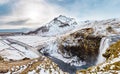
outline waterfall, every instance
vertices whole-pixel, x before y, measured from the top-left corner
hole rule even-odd
[[[109,46],[110,45],[109,42],[110,44],[110,39],[106,37],[104,37],[103,39],[102,37],[100,44],[99,53],[96,64],[99,64],[105,61],[105,58],[101,55],[104,54],[106,50]]]

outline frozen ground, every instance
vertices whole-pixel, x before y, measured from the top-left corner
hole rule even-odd
[[[57,39],[54,37],[47,37],[33,36],[9,36],[11,37],[6,37],[8,38],[16,40],[24,43],[28,45],[33,47],[37,47],[37,46],[45,44],[50,41],[53,40]]]
[[[21,45],[19,41],[13,42],[12,43],[12,39],[10,42],[9,38],[1,38],[0,41],[0,56],[4,57],[6,61],[7,60],[21,60],[25,58],[32,58],[30,59],[39,57],[38,53],[37,55],[36,52],[35,53],[36,49],[33,53],[33,49],[35,49],[26,44],[22,43],[21,42]]]

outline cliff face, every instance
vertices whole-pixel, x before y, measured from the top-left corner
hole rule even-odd
[[[119,52],[120,54],[120,41],[119,41],[115,43],[110,46],[103,55],[107,60],[110,60],[120,56]]]
[[[92,73],[98,73],[105,74],[106,73],[119,74],[120,73],[119,69],[120,71],[120,45],[119,36],[113,36],[113,38],[111,37],[108,38],[111,40],[110,44],[112,44],[108,47],[110,48],[107,48],[103,55],[103,56],[106,60],[103,62],[95,66],[91,67],[86,70],[80,70],[76,72],[76,74],[85,73],[89,73],[87,74]],[[116,41],[117,39],[117,43]]]
[[[62,53],[64,57],[66,54],[70,57],[76,56],[80,59],[79,60],[85,61],[87,65],[88,64],[94,64],[96,60],[98,55],[99,49],[101,38],[102,37],[98,37],[91,34],[93,34],[93,29],[91,28],[85,28],[87,29],[83,29],[73,33],[67,36],[63,37],[60,46],[59,44],[59,49]]]

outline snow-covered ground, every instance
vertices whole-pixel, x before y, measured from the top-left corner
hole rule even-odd
[[[4,49],[9,48],[9,45],[5,44],[4,42],[0,40],[0,51]]]
[[[56,37],[47,37],[33,36],[12,36],[8,37],[8,38],[16,40],[24,43],[33,47],[34,47],[45,44],[48,42],[56,39]]]
[[[1,55],[4,59],[5,60],[11,60],[9,59],[14,60],[21,60],[25,58],[30,58],[30,59],[39,57],[39,55],[38,55],[34,52],[30,50],[31,49],[26,47],[16,44],[18,43],[11,43],[5,39],[7,39],[8,38],[4,39],[5,38],[2,39],[1,37],[0,44],[0,57]]]

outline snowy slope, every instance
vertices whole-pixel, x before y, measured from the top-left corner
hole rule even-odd
[[[18,44],[17,42],[15,43],[13,43],[7,40],[7,38],[4,39],[4,38],[0,40],[0,47],[1,45],[0,50],[0,57],[1,55],[4,59],[5,60],[9,61],[10,60],[21,60],[25,58],[30,58],[30,59],[39,57],[36,53],[30,50],[32,48],[28,48],[26,45],[26,47]]]
[[[0,51],[4,49],[9,48],[9,46],[8,45],[4,43],[0,40]]]
[[[6,37],[8,38],[16,40],[24,43],[28,45],[33,47],[37,47],[37,46],[46,44],[46,43],[56,39],[56,37],[47,37],[33,36],[8,36],[10,37]]]
[[[90,22],[84,26],[88,27],[86,28],[93,28],[94,30],[94,35],[97,36],[109,36],[113,35],[120,34],[120,19],[107,19],[109,20],[96,21]]]

